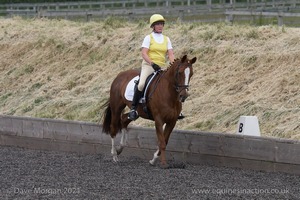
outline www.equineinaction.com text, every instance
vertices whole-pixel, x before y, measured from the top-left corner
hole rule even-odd
[[[216,194],[220,195],[224,194],[228,195],[239,194],[251,195],[256,194],[285,194],[289,193],[289,189],[278,189],[274,188],[264,189],[257,188],[247,189],[230,189],[226,188],[220,189],[207,189],[201,188],[203,189],[197,188],[193,188],[192,190],[192,194]]]

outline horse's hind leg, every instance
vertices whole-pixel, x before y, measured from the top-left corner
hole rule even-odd
[[[124,108],[125,108],[125,104],[121,104],[117,106],[112,106],[111,115],[110,134],[112,143],[112,147],[111,152],[113,159],[114,162],[118,162],[119,161],[118,156],[121,152],[123,148],[123,147],[118,148],[115,144],[115,141],[117,133],[121,130],[122,130],[123,126],[121,118],[121,114]],[[125,140],[126,138],[125,132],[122,136],[121,143],[124,144],[127,142]],[[123,146],[125,145],[120,145]],[[114,108],[116,109],[113,109]]]
[[[127,130],[122,129],[122,134],[120,144],[120,146],[116,148],[116,152],[118,156],[119,155],[121,154],[123,150],[126,145],[127,141],[127,137],[128,133],[127,135]]]
[[[114,162],[118,162],[119,160],[117,154],[118,156],[117,151],[117,150],[115,146],[115,137],[111,137],[112,145],[111,153],[113,158],[113,159]]]
[[[113,130],[111,135],[112,143],[112,148],[111,152],[113,159],[114,162],[118,162],[119,161],[118,157],[122,152],[127,143],[128,134],[127,132],[127,128],[128,124],[132,121],[127,119],[127,114],[123,114],[121,115],[122,110],[124,109],[125,105],[121,107],[120,108],[117,113],[112,119],[111,129]],[[118,146],[115,145],[115,139],[117,132],[121,129],[115,127],[121,127],[122,136],[121,137],[120,145]],[[120,118],[114,118],[114,117],[122,115],[121,116]]]
[[[127,143],[128,133],[127,128],[129,124],[132,121],[127,118],[128,114],[122,114],[121,118],[122,130],[122,135],[120,143],[120,146],[116,149],[117,153],[117,155],[121,154],[123,150]]]

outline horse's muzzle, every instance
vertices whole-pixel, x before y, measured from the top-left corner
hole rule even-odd
[[[189,95],[186,89],[184,90],[182,90],[179,95],[179,101],[181,102],[185,102],[185,101]]]

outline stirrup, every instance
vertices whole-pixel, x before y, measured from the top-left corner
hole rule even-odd
[[[132,121],[136,120],[139,116],[137,111],[133,109],[128,113],[128,119],[132,120]]]

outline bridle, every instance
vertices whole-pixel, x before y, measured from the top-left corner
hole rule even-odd
[[[186,90],[188,91],[189,89],[189,85],[182,85],[178,84],[179,71],[181,63],[180,62],[177,66],[177,68],[175,78],[175,84],[174,86],[177,93],[181,93],[181,91]],[[164,72],[158,76],[158,78],[155,83],[154,88],[150,94],[149,93],[148,98],[150,98],[157,87],[159,82],[160,82],[161,78],[165,75],[166,71],[159,71],[158,73],[160,72]],[[191,67],[193,65],[189,63],[187,67]]]
[[[188,91],[189,89],[189,84],[187,85],[183,84],[185,85],[180,85],[178,82],[179,76],[180,62],[177,67],[177,69],[175,77],[175,86],[176,92],[180,93],[181,91],[186,90]],[[192,65],[190,64],[186,67],[191,67]]]

